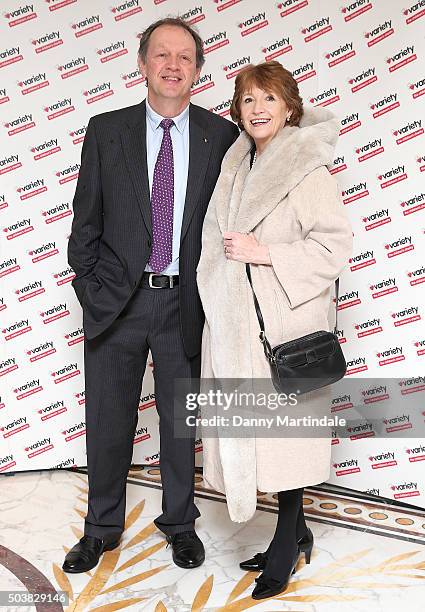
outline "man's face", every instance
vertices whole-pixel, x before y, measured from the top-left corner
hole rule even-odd
[[[199,78],[200,70],[196,66],[196,47],[194,39],[189,32],[178,26],[162,25],[155,29],[151,35],[148,45],[146,63],[139,57],[139,68],[143,76],[148,79],[149,100],[153,104],[159,106],[163,103],[174,101],[180,102],[183,107],[189,102],[192,84]]]

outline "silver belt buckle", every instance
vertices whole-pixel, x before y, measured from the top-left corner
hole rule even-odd
[[[152,284],[152,279],[155,274],[153,273],[149,273],[149,287],[152,288],[156,289],[160,289],[162,287],[157,287]]]

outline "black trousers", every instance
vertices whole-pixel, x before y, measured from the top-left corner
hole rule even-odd
[[[153,356],[156,403],[159,416],[160,450],[160,467],[163,490],[162,513],[155,521],[156,526],[168,536],[193,528],[195,519],[201,515],[194,503],[194,431],[186,438],[175,438],[174,433],[174,378],[200,378],[200,355],[190,361],[185,354],[180,333],[179,286],[170,289],[139,288],[125,309],[111,327],[94,339],[85,341],[86,429],[88,478],[89,482],[88,511],[85,521],[85,534],[100,538],[111,539],[124,530],[126,500],[126,481],[132,458],[134,437],[138,418],[138,407],[149,348]]]

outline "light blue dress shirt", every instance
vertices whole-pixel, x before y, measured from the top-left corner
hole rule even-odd
[[[174,175],[174,199],[173,224],[172,263],[160,274],[173,275],[179,274],[179,254],[181,230],[186,193],[189,159],[189,105],[177,116],[172,118],[174,123],[170,130],[173,149]],[[152,189],[154,170],[161,145],[163,136],[163,130],[159,125],[164,118],[153,110],[146,97],[146,140],[148,172],[150,195],[152,194]],[[148,263],[144,271],[152,272]]]

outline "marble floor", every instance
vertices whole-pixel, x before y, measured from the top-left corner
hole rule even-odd
[[[38,611],[110,612],[117,610],[156,612],[179,612],[238,611],[254,608],[260,612],[276,610],[300,612],[395,612],[403,609],[413,612],[423,612],[425,596],[425,512],[412,508],[402,508],[378,499],[372,501],[359,494],[315,487],[304,491],[304,508],[308,523],[314,533],[315,541],[311,563],[306,567],[303,556],[287,590],[280,596],[258,602],[250,597],[256,573],[241,572],[237,563],[263,548],[274,531],[276,502],[273,496],[259,495],[258,509],[253,519],[244,525],[230,522],[223,497],[205,489],[200,473],[196,479],[196,501],[202,516],[197,522],[197,530],[206,547],[207,557],[203,566],[193,570],[180,569],[172,563],[170,549],[152,521],[159,514],[161,495],[160,477],[156,467],[130,471],[127,489],[127,515],[125,532],[120,547],[104,555],[99,565],[90,572],[77,575],[64,574],[61,568],[64,554],[81,537],[87,501],[87,477],[83,471],[76,472],[61,470],[23,473],[0,477],[0,591],[42,592],[52,595],[61,590],[69,593],[69,603],[34,607],[7,605],[7,612]]]

